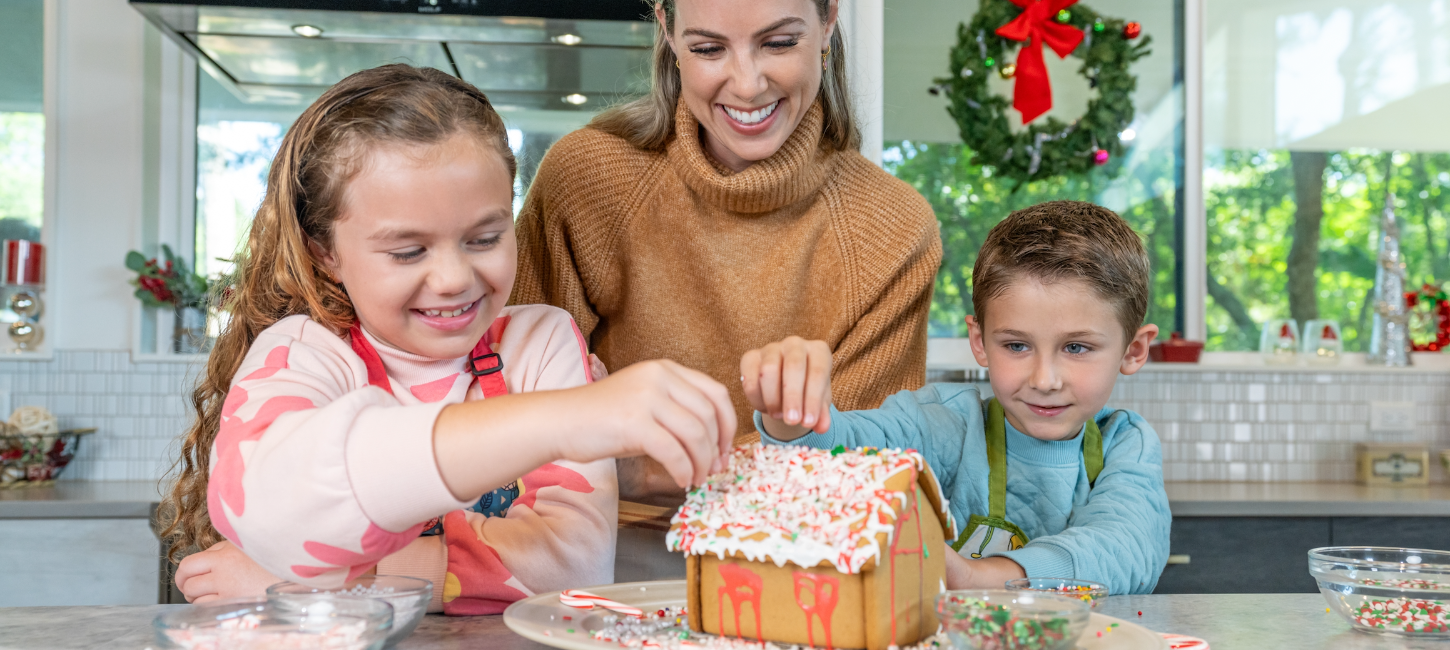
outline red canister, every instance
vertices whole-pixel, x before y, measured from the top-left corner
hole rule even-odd
[[[41,243],[25,240],[4,240],[0,247],[3,258],[0,262],[0,268],[3,268],[3,283],[10,286],[23,285],[44,285],[45,281],[44,247]]]

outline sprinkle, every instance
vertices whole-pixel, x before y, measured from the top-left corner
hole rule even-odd
[[[1103,633],[1100,631],[1099,630],[1096,634],[1098,638],[1102,637]]]
[[[572,634],[576,631],[572,628],[569,628],[565,630],[567,631],[565,632]]]
[[[1140,618],[1143,614],[1143,613],[1140,609],[1137,613],[1137,614]]]

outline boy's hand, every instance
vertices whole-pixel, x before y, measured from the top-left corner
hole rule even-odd
[[[809,341],[793,336],[746,353],[741,360],[742,383],[746,397],[754,409],[762,413],[765,427],[772,437],[786,441],[795,440],[810,431],[825,433],[830,426],[832,351],[824,341]]]
[[[181,561],[176,572],[175,579],[177,587],[190,603],[205,603],[213,600],[264,595],[266,588],[284,580],[269,573],[229,541],[222,541],[203,551],[192,554]]]
[[[997,556],[979,559],[970,559],[962,556],[947,543],[946,548],[946,581],[948,589],[1003,589],[1007,581],[1026,577],[1025,571],[1014,561],[1005,557]]]
[[[636,363],[590,385],[574,389],[578,399],[570,414],[588,417],[555,443],[555,456],[578,462],[589,462],[605,458],[649,456],[658,461],[681,488],[703,484],[708,475],[719,470],[732,445],[736,430],[735,412],[727,390],[707,375],[667,360]],[[573,431],[592,430],[589,435],[573,435]]]

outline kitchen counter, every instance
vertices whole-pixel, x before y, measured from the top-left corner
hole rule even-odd
[[[1325,601],[1319,594],[1270,594],[1266,595],[1162,595],[1110,597],[1100,604],[1098,612],[1140,624],[1154,631],[1177,633],[1207,639],[1214,650],[1263,649],[1350,650],[1369,649],[1445,649],[1445,642],[1412,641],[1354,632],[1340,616],[1325,611]],[[9,650],[92,648],[136,650],[153,642],[151,619],[172,606],[144,606],[136,607],[73,607],[0,609],[0,647]],[[544,647],[510,633],[500,616],[449,617],[427,616],[411,637],[398,646],[402,650],[440,650],[486,648],[501,650],[538,650]]]
[[[0,489],[0,519],[104,519],[149,518],[154,505],[159,503],[161,496],[156,483],[148,481],[58,481],[49,486],[41,487]]]
[[[1165,486],[1174,517],[1387,517],[1450,516],[1450,485],[1433,485],[1425,487],[1373,487],[1350,483],[1245,483],[1169,482]]]
[[[1318,516],[1355,517],[1450,516],[1450,485],[1399,488],[1371,487],[1350,483],[1246,483],[1170,482],[1165,485],[1173,514],[1178,517],[1213,517],[1254,516],[1303,517]],[[160,499],[157,484],[144,481],[116,482],[62,481],[45,488],[0,489],[0,519],[127,518],[146,518]]]

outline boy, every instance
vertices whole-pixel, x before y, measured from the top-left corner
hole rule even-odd
[[[841,413],[830,407],[831,351],[823,344],[793,337],[744,355],[741,381],[756,412],[756,423],[766,444],[801,444],[819,448],[871,446],[920,449],[938,477],[962,532],[947,555],[949,588],[1000,588],[1010,578],[1073,578],[1104,583],[1112,594],[1151,593],[1167,560],[1171,517],[1162,481],[1161,448],[1155,432],[1134,412],[1104,408],[1119,374],[1131,375],[1143,367],[1158,327],[1142,324],[1148,306],[1150,273],[1147,254],[1133,229],[1115,213],[1088,203],[1058,200],[1014,212],[991,231],[973,269],[973,317],[968,317],[972,351],[979,364],[988,368],[993,397],[987,400],[971,385],[934,384],[890,397],[879,409]]]

